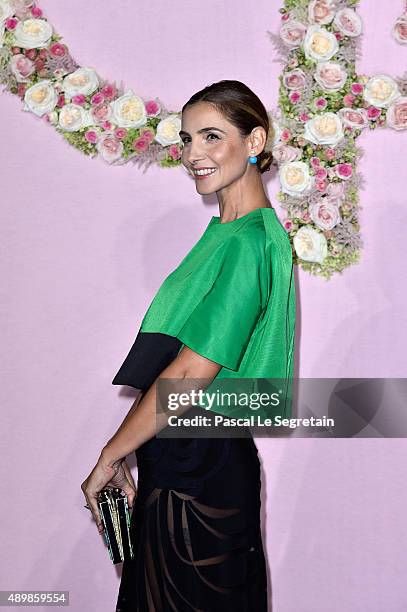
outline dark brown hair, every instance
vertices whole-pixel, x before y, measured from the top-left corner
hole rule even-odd
[[[273,127],[270,123],[268,114],[263,104],[256,94],[247,86],[242,82],[235,80],[222,80],[208,86],[192,95],[182,108],[182,112],[187,107],[199,102],[207,102],[213,104],[216,109],[233,125],[238,129],[242,137],[247,137],[255,127],[261,126],[265,129],[268,142],[273,137],[274,133]],[[269,170],[273,159],[271,151],[267,152],[263,150],[257,157],[257,167],[261,173]]]

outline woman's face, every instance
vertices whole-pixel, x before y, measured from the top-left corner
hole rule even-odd
[[[266,131],[262,128],[256,128],[252,133],[253,137],[242,138],[237,128],[219,113],[213,105],[207,102],[199,102],[185,109],[182,115],[182,128],[179,133],[183,143],[181,162],[194,178],[197,191],[202,194],[207,194],[216,192],[229,185],[248,172],[257,172],[256,167],[248,162],[248,158],[252,150],[256,156],[256,150],[261,151],[260,141],[258,137],[258,129]]]

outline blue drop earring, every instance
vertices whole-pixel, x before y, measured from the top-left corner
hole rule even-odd
[[[252,164],[256,164],[257,162],[257,156],[250,156],[249,158],[249,162]]]

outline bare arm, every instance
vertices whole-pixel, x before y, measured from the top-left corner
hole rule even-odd
[[[162,378],[185,379],[208,379],[208,385],[215,377],[222,366],[198,354],[184,346],[177,356],[160,374],[148,390],[137,399],[116,432],[102,450],[100,460],[105,466],[115,467],[130,453],[137,449],[167,425],[167,419],[165,415],[161,415],[161,420],[156,412],[156,400],[157,382]]]

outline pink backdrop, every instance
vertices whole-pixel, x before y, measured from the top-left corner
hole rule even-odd
[[[16,96],[0,96],[2,207],[1,237],[2,421],[2,511],[1,589],[69,589],[72,611],[112,612],[116,601],[120,570],[112,565],[84,503],[80,484],[94,466],[102,446],[118,427],[133,401],[131,390],[110,385],[132,343],[144,313],[161,281],[177,264],[202,233],[212,215],[219,215],[216,197],[201,199],[183,169],[165,170],[152,167],[144,174],[131,165],[117,169],[84,157],[35,116],[23,112]],[[392,439],[258,440],[263,469],[263,520],[274,612],[401,612],[407,609],[405,584],[406,548],[405,441]],[[79,63],[96,68],[101,76],[121,81],[144,98],[158,96],[170,110],[179,110],[191,93],[223,78],[238,78],[253,88],[269,109],[276,106],[279,65],[266,31],[278,31],[278,3],[208,0],[203,4],[152,0],[147,4],[124,0],[119,3],[42,0],[42,8]],[[298,318],[296,375],[307,377],[404,377],[407,309],[405,240],[406,216],[405,187],[406,135],[388,130],[365,134],[357,141],[366,151],[360,166],[367,183],[361,197],[364,247],[361,263],[328,281],[297,270]],[[365,30],[360,72],[402,75],[407,52],[390,37],[390,28],[402,9],[401,0],[385,3],[363,0],[360,8]],[[274,196],[279,186],[273,171],[265,183],[272,202],[283,217]]]

